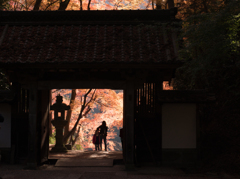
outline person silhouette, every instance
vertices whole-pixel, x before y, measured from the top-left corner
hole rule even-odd
[[[97,151],[101,149],[99,147],[100,143],[100,134],[98,129],[96,129],[95,134],[93,136],[93,142],[95,145],[95,150]]]
[[[106,124],[106,121],[104,121],[103,120],[102,125],[101,125],[96,129],[100,130],[100,150],[102,150],[102,140],[104,140],[105,150],[106,152],[107,150],[107,144],[106,140],[108,128]]]

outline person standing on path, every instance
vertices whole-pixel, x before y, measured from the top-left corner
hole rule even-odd
[[[98,129],[96,129],[95,134],[93,136],[93,142],[95,145],[95,150],[98,151],[101,149],[99,148],[100,142],[100,134]]]
[[[100,130],[100,150],[102,150],[102,140],[104,140],[105,150],[106,152],[107,150],[107,144],[106,140],[108,128],[105,121],[104,122],[103,120],[102,125],[101,125],[96,129]]]

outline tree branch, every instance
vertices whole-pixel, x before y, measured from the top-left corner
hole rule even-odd
[[[91,10],[90,9],[91,0],[89,0],[88,3],[88,5],[87,10]]]
[[[73,141],[72,136],[71,137],[71,144],[72,146],[75,145],[76,142],[79,136],[80,129],[81,125],[80,125],[76,133],[76,136]],[[75,132],[75,131],[74,130],[74,132]]]
[[[152,0],[152,8],[154,11],[154,0]]]
[[[78,0],[80,1],[80,10],[83,10],[82,5],[82,0]]]
[[[38,11],[41,3],[43,1],[41,0],[36,0],[36,2],[34,6],[33,11]]]
[[[91,98],[87,104],[86,105],[87,107],[90,103],[91,102],[92,102],[94,94],[95,94],[96,90],[97,89],[95,89]]]
[[[66,0],[63,2],[61,1],[63,0],[61,0],[60,5],[58,10],[61,11],[67,10],[66,9],[67,7],[70,1],[71,0]]]
[[[76,93],[76,89],[72,89],[70,102],[69,106],[70,104],[70,108],[67,112],[67,114],[66,118],[67,124],[64,129],[64,136],[66,136],[69,132],[69,125],[72,113],[73,107],[74,101],[75,103]]]
[[[59,1],[57,0],[47,5],[44,11],[46,11],[49,7]],[[56,90],[57,91],[60,89]]]
[[[73,136],[74,131],[75,131],[78,124],[80,120],[83,116],[83,114],[82,114],[85,108],[86,108],[85,104],[86,106],[86,99],[89,93],[90,93],[92,89],[88,89],[90,90],[84,95],[84,99],[80,112],[77,120],[74,126],[71,130],[72,131],[68,131],[70,132],[65,136],[64,135],[63,142],[65,144],[66,144],[68,139],[72,134]]]
[[[97,104],[102,105],[109,108],[114,108],[116,107],[112,107],[100,102],[96,101],[95,101]]]

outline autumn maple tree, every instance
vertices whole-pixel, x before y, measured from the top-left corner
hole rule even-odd
[[[133,9],[131,10],[142,9],[164,9],[174,7],[174,3],[178,1],[176,0],[122,0],[103,0],[105,1],[99,0],[54,0],[27,0],[23,1],[17,0],[1,0],[0,3],[0,9],[5,10],[29,11],[33,10],[35,11],[42,10],[40,11],[51,10],[90,10],[126,10]]]
[[[70,105],[70,109],[67,111],[66,118],[68,122],[64,129],[64,143],[67,144],[75,145],[76,141],[81,137],[84,144],[85,146],[89,146],[91,142],[91,138],[94,131],[100,124],[104,119],[109,126],[110,132],[114,126],[119,126],[118,128],[122,126],[123,104],[122,105],[123,98],[122,93],[117,94],[116,91],[108,89],[66,89],[62,90],[53,90],[53,100],[59,93],[65,97],[63,102]],[[87,130],[91,129],[90,135]],[[81,131],[84,127],[86,130]],[[116,136],[116,133],[109,136],[114,135]],[[87,140],[83,140],[84,137]],[[113,122],[115,124],[113,127]],[[96,110],[98,111],[96,114]]]

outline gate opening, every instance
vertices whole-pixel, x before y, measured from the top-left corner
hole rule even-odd
[[[51,104],[54,104],[56,101],[56,96],[60,94],[63,98],[63,103],[70,106],[70,110],[65,112],[65,120],[69,121],[67,125],[64,127],[63,134],[63,141],[66,146],[68,150],[77,151],[95,151],[95,146],[92,140],[96,129],[102,124],[102,121],[106,121],[108,127],[107,136],[107,151],[122,151],[121,139],[119,135],[120,134],[120,130],[123,126],[123,90],[101,89],[52,89],[52,97]],[[52,148],[55,144],[56,140],[55,139],[56,131],[54,127],[51,122],[54,119],[53,112],[52,113],[50,122],[49,149],[50,152]],[[102,150],[106,151],[105,150],[104,143],[102,140]]]

